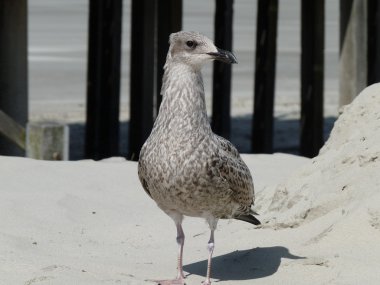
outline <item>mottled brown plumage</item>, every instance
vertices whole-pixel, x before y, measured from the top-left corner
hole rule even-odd
[[[207,117],[201,68],[204,63],[215,59],[233,63],[237,61],[231,53],[216,48],[210,39],[200,34],[193,32],[178,32],[170,36],[170,46],[165,67],[162,89],[163,100],[151,134],[141,149],[138,170],[139,178],[145,190],[163,211],[173,218],[177,226],[178,242],[180,246],[180,262],[178,268],[179,272],[176,281],[161,281],[161,284],[183,284],[182,259],[182,253],[184,236],[181,225],[183,216],[204,217],[210,225],[211,233],[209,244],[210,255],[209,266],[211,266],[211,256],[214,245],[214,231],[219,218],[236,218],[256,224],[260,224],[250,207],[254,204],[254,190],[252,178],[249,170],[236,149],[229,141],[213,133]],[[204,284],[210,284],[210,268]]]

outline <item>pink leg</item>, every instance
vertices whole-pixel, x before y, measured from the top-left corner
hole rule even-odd
[[[183,249],[185,236],[182,228],[181,223],[176,223],[177,231],[177,236],[176,240],[179,247],[178,258],[178,263],[177,268],[178,272],[177,274],[177,278],[172,280],[155,280],[155,282],[159,285],[185,285],[184,279],[185,277],[183,271]]]
[[[201,283],[204,285],[211,285],[211,279],[210,281],[211,271],[211,266],[212,256],[214,248],[214,231],[212,228],[211,231],[210,239],[208,243],[208,249],[209,253],[208,260],[207,271],[206,280]]]
[[[179,247],[177,269],[178,270],[177,279],[184,279],[185,277],[183,271],[183,249],[185,237],[181,224],[178,224],[176,225],[177,229],[177,236],[176,240]]]

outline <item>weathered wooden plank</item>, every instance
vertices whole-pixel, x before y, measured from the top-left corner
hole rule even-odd
[[[119,114],[120,80],[121,42],[122,12],[122,0],[95,0],[90,2],[89,33],[88,71],[87,84],[87,112],[86,131],[85,154],[86,158],[99,159],[119,154]]]
[[[130,114],[129,137],[129,143],[128,158],[138,160],[140,150],[143,144],[149,135],[153,125],[153,117],[154,87],[154,71],[155,63],[154,64],[155,45],[156,1],[142,0],[132,0],[131,54],[130,95]]]
[[[211,125],[214,132],[228,139],[230,135],[230,112],[231,90],[231,74],[232,66],[216,61],[214,62],[213,77],[213,90],[212,121]],[[214,20],[215,31],[214,38],[216,46],[222,49],[232,51],[233,33],[233,0],[216,0],[215,21]]]
[[[0,109],[4,112],[22,127],[25,127],[28,119],[28,98],[27,57],[27,5],[28,1],[22,0],[13,0],[11,1],[0,1],[0,98]],[[13,141],[16,141],[16,145],[3,138],[0,138],[0,154],[5,155],[15,155],[24,156],[25,153],[23,147],[25,143],[17,133],[15,136],[11,135]]]
[[[368,65],[367,74],[368,78],[367,80],[368,86],[375,83],[380,82],[380,19],[380,4],[379,0],[368,0],[368,32],[367,30],[368,38]]]
[[[35,122],[27,124],[26,153],[27,157],[43,160],[69,160],[69,129],[67,125],[59,123],[53,122]]]
[[[339,82],[340,86],[339,105],[342,106],[351,103],[354,98],[367,86],[367,1],[359,0],[340,0],[340,65]]]
[[[20,149],[24,150],[25,148],[25,128],[23,127],[10,117],[2,111],[0,109],[0,135],[2,135],[6,138],[13,144],[17,145]]]
[[[316,156],[323,144],[323,98],[324,76],[324,30],[325,0],[302,0],[301,3],[301,119],[300,152],[302,156],[312,157]]]
[[[253,128],[252,148],[255,153],[273,153],[273,118],[274,102],[275,80],[276,53],[277,39],[278,4],[278,0],[258,0],[257,28],[256,37],[256,55],[254,101]]]

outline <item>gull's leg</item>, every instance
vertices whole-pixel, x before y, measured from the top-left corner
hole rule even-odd
[[[177,236],[176,240],[179,247],[178,258],[177,271],[178,269],[177,279],[184,279],[185,277],[183,271],[183,249],[185,237],[181,224],[182,223],[178,223],[176,224],[177,230]]]
[[[182,215],[177,215],[173,213],[172,212],[170,216],[171,216],[175,222],[177,230],[177,236],[176,240],[178,245],[178,258],[177,269],[178,271],[176,279],[170,280],[155,280],[155,282],[159,285],[185,285],[184,279],[185,277],[183,271],[183,249],[185,237],[182,227],[182,219],[183,219]]]
[[[211,268],[212,256],[214,248],[214,231],[212,228],[210,238],[208,244],[208,249],[209,253],[208,260],[207,269],[206,280],[201,283],[204,285],[211,285],[211,279],[210,281],[211,272]]]
[[[207,269],[206,280],[201,283],[204,285],[211,285],[211,279],[210,281],[211,273],[211,268],[212,256],[214,249],[214,232],[216,228],[218,220],[218,219],[215,218],[211,216],[207,218],[207,221],[210,227],[211,232],[209,241],[208,242],[208,252],[209,252]]]

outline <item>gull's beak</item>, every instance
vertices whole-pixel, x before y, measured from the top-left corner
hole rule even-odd
[[[233,53],[228,51],[217,48],[217,52],[211,52],[207,54],[213,57],[213,59],[221,61],[230,64],[237,63],[237,60]]]

